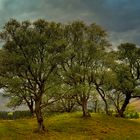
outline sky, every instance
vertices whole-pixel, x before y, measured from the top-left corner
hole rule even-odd
[[[50,21],[63,22],[70,22],[74,20],[82,20],[88,23],[93,23],[93,22],[99,25],[108,32],[109,39],[114,46],[116,46],[120,44],[121,43],[127,42],[134,43],[140,46],[140,0],[0,0],[0,28],[2,28],[5,22],[7,22],[10,18],[14,18],[18,20],[35,20],[41,18],[43,18]]]
[[[20,106],[15,108],[11,108],[7,107],[8,102],[9,104],[9,99],[8,98],[3,96],[2,93],[3,95],[3,90],[0,89],[0,111],[7,111],[11,112],[9,111],[23,110],[27,110],[28,109],[27,106],[23,105]]]

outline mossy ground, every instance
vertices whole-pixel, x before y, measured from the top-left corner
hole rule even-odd
[[[91,118],[83,118],[82,119],[80,112],[75,113],[67,113],[59,114],[51,116],[45,118],[45,124],[49,131],[46,133],[42,134],[34,133],[34,129],[37,127],[36,124],[36,120],[34,119],[26,119],[14,120],[10,121],[2,120],[0,122],[0,140],[140,140],[140,121],[139,119],[133,120],[123,119],[119,118],[111,117],[101,114],[95,114],[93,113]]]

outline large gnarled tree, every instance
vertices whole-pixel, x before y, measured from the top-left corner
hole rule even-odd
[[[45,127],[43,122],[42,109],[46,105],[44,104],[46,103],[42,102],[42,97],[46,94],[47,84],[47,83],[52,75],[52,73],[56,67],[56,65],[59,60],[59,54],[63,49],[63,41],[61,41],[63,32],[62,27],[61,29],[61,24],[57,24],[53,22],[48,22],[44,20],[38,20],[32,23],[28,21],[21,22],[21,23],[13,19],[8,22],[5,25],[3,29],[0,34],[1,39],[5,42],[2,49],[4,55],[1,61],[1,64],[3,71],[1,74],[2,78],[6,78],[6,88],[9,89],[16,88],[7,80],[12,78],[13,82],[18,81],[17,91],[24,90],[22,90],[24,87],[25,94],[24,92],[24,96],[29,97],[27,96],[32,96],[33,99],[35,104],[35,112],[38,124],[38,131],[45,131]]]

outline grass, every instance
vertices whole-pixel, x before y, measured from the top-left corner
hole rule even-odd
[[[69,114],[67,113],[54,115],[49,117],[45,119],[45,124],[48,129],[48,133],[42,134],[34,133],[34,128],[36,128],[36,120],[34,119],[24,119],[12,121],[5,121],[1,120],[0,123],[0,140],[139,140],[140,138],[140,121],[139,119],[135,120],[130,120],[117,118],[99,114],[92,114],[92,117],[90,118],[85,119],[81,117],[81,112],[76,112],[78,113],[73,113]]]

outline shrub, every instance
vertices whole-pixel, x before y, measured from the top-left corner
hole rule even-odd
[[[125,114],[126,118],[134,119],[138,119],[139,117],[139,113],[137,112],[129,112],[131,113],[127,113]]]

